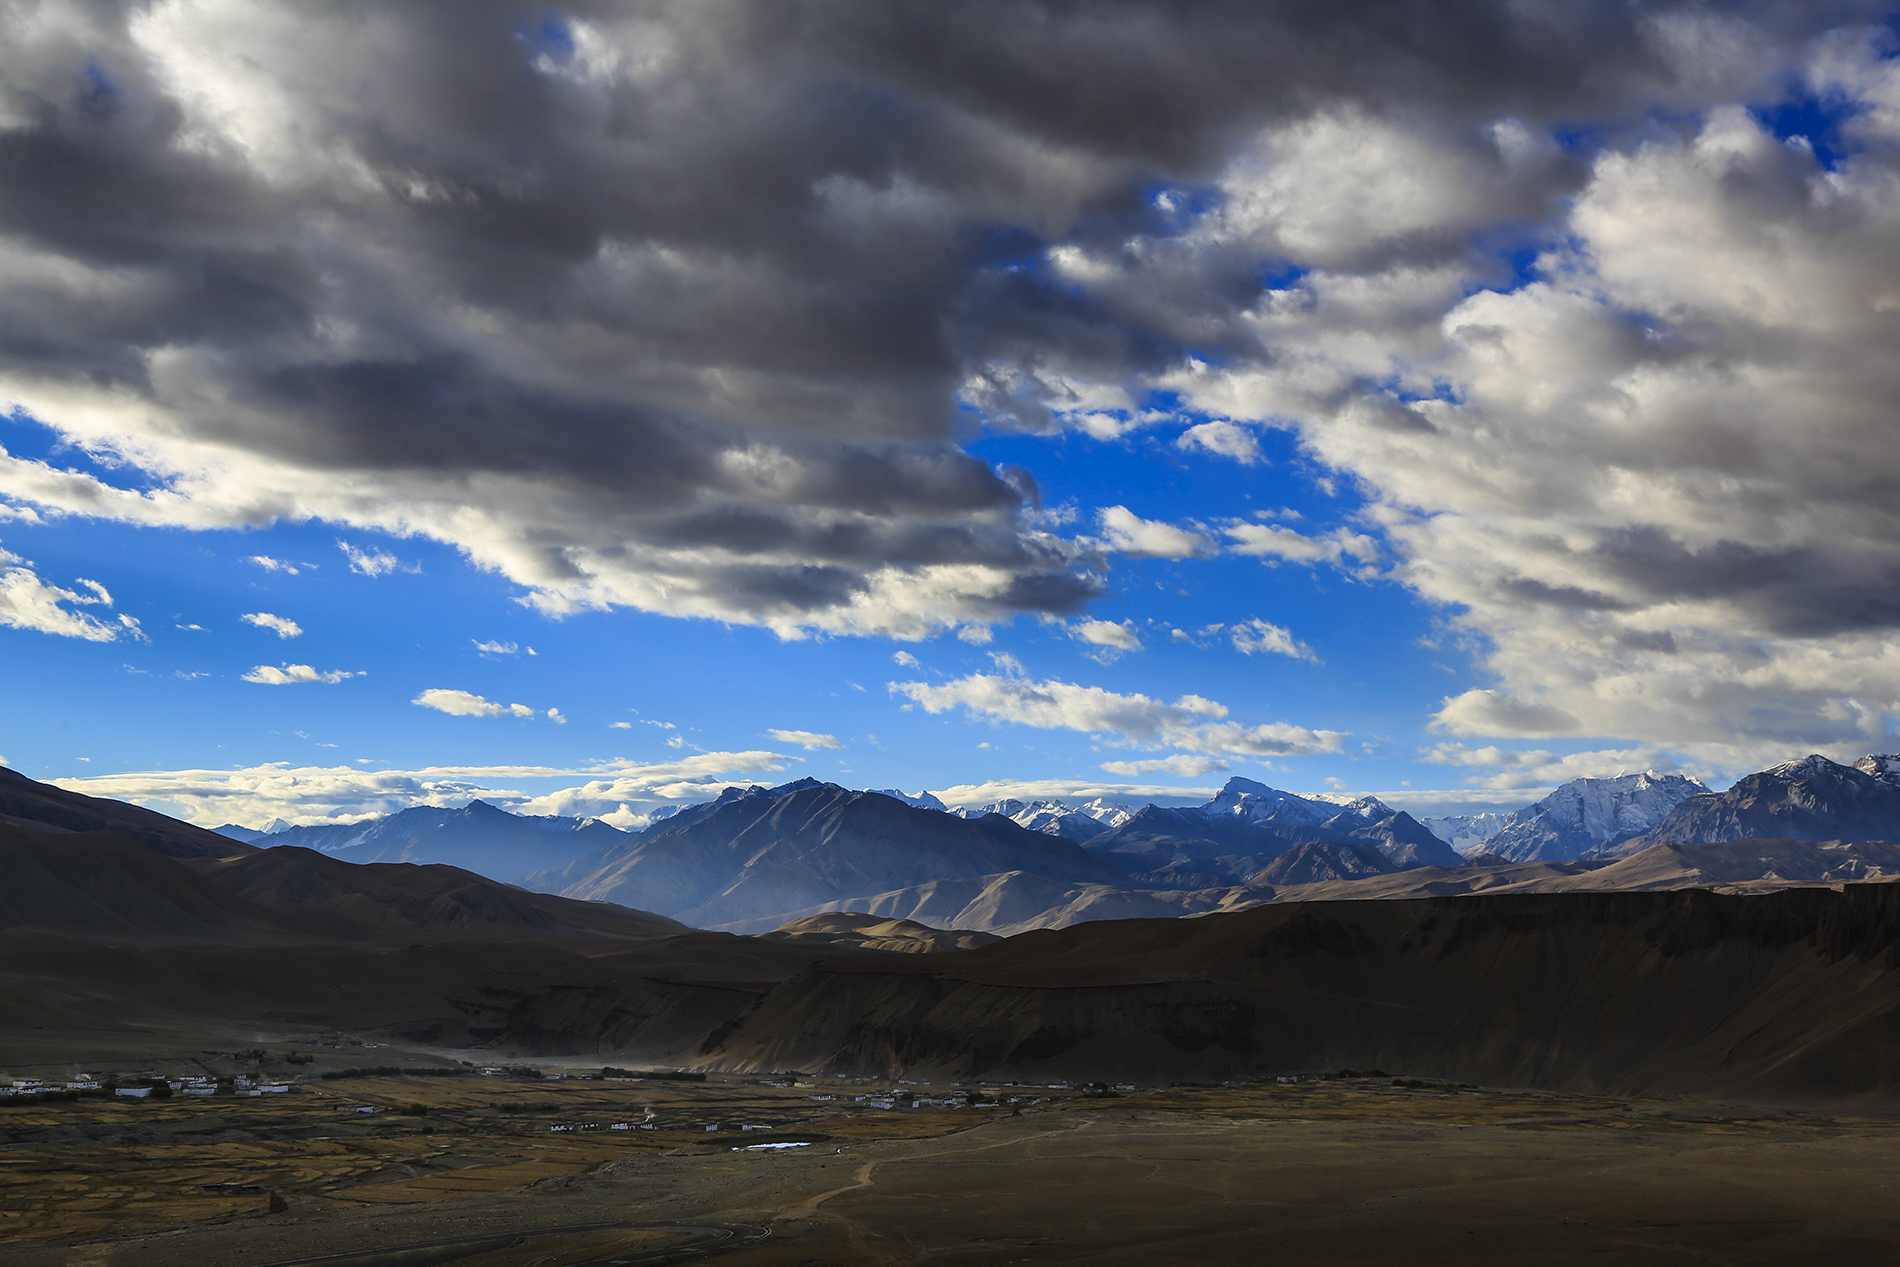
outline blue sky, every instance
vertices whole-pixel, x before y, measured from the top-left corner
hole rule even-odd
[[[1889,751],[1900,704],[1892,348],[1900,332],[1900,65],[1889,5],[1761,16],[1693,4],[1395,7],[1348,39],[1258,9],[1193,23],[1158,1],[1091,18],[1008,2],[890,17],[883,5],[492,7],[453,23],[420,5],[368,22],[263,0],[227,12],[165,0],[128,14],[53,3],[0,67],[0,123],[19,168],[0,190],[0,757],[24,773],[213,823],[349,819],[481,795],[526,812],[596,814],[625,825],[735,782],[803,776],[950,795],[1195,799],[1236,773],[1297,791],[1371,792],[1421,814],[1524,804],[1566,779],[1653,768],[1725,781],[1784,758]]]
[[[0,545],[28,560],[49,585],[97,580],[148,639],[101,643],[8,627],[8,764],[38,779],[276,764],[405,771],[434,767],[593,767],[612,760],[662,765],[692,750],[778,753],[783,774],[910,790],[1003,782],[1139,785],[1142,799],[1176,786],[1187,800],[1233,773],[1306,790],[1387,791],[1445,785],[1444,770],[1417,760],[1431,712],[1476,680],[1467,655],[1445,645],[1434,609],[1389,580],[1356,578],[1336,568],[1238,558],[1118,560],[1089,616],[1135,627],[1143,649],[1125,654],[1077,640],[1069,626],[1019,617],[979,646],[947,634],[918,641],[827,635],[788,640],[756,627],[614,610],[551,617],[522,603],[523,589],[438,542],[393,537],[320,522],[192,533],[67,517],[8,525]],[[1152,757],[1167,750],[905,706],[888,684],[997,672],[997,656],[1014,657],[1023,673],[1164,699],[1204,695],[1247,721],[1283,721],[1350,734],[1337,753],[1259,760],[1228,758],[1201,777],[1108,775],[1100,764]],[[1032,468],[1048,503],[1086,513],[1123,503],[1146,519],[1185,522],[1269,508],[1308,531],[1350,523],[1356,499],[1322,490],[1283,432],[1262,435],[1264,458],[1253,466],[1172,445],[1190,420],[1106,443],[1084,436],[991,438],[972,446],[988,459]],[[536,710],[530,718],[449,715],[411,702],[427,689],[457,690]],[[1235,649],[1230,627],[1258,618],[1282,626],[1313,651],[1311,659]],[[49,447],[45,427],[20,417],[0,426],[8,452],[84,467],[83,456]],[[358,677],[273,685],[244,680],[257,667],[297,664]],[[541,793],[578,782],[561,776],[494,779],[504,791]],[[772,729],[833,737],[840,747],[806,747],[773,739]],[[344,547],[394,560],[374,576],[355,565]],[[292,638],[243,619],[261,612],[295,623]],[[160,805],[202,818],[210,805],[177,799]]]

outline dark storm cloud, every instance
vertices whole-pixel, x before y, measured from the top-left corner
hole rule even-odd
[[[1017,425],[1050,426],[1053,375],[1135,378],[1207,351],[1273,357],[1240,315],[1276,248],[1242,241],[1186,248],[1153,196],[1165,184],[1204,191],[1260,127],[1338,107],[1402,114],[1476,163],[1498,164],[1478,131],[1500,117],[1610,129],[1760,85],[1690,83],[1645,34],[1645,24],[1695,6],[1492,3],[726,3],[525,5],[443,0],[427,4],[10,6],[0,149],[0,230],[13,245],[0,294],[0,368],[7,393],[57,429],[170,477],[218,523],[275,471],[277,510],[426,533],[454,542],[533,587],[595,586],[562,598],[823,626],[917,630],[1014,611],[1070,612],[1101,588],[1082,554],[1035,529],[1028,473],[1001,475],[956,450],[960,392]],[[1452,223],[1337,248],[1338,259],[1428,262],[1471,252],[1468,226]],[[1736,9],[1772,45],[1874,10],[1868,5],[1760,4]],[[1501,196],[1500,213],[1535,218],[1582,179],[1583,164],[1559,154]],[[1051,272],[1046,251],[1058,242],[1097,254],[1128,277],[1079,290]],[[223,461],[246,470],[242,494],[206,475]],[[1155,244],[1141,268],[1114,255],[1133,236]]]

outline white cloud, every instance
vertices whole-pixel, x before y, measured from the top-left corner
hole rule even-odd
[[[844,745],[832,735],[800,730],[768,729],[767,734],[777,742],[801,746],[807,750],[826,749],[841,749]]]
[[[951,808],[972,808],[1006,799],[1032,800],[1043,799],[1074,805],[1097,799],[1139,806],[1146,803],[1174,806],[1201,804],[1212,798],[1219,789],[1212,787],[1180,787],[1163,785],[1093,782],[1085,780],[994,780],[981,783],[956,785],[932,793]]]
[[[350,569],[364,576],[375,577],[397,572],[420,573],[420,564],[405,564],[393,554],[379,547],[363,549],[352,546],[349,542],[339,539],[336,544],[348,561]]]
[[[1283,525],[1250,523],[1237,521],[1220,529],[1236,544],[1230,547],[1235,553],[1269,559],[1311,564],[1326,563],[1343,566],[1348,557],[1364,565],[1375,563],[1379,556],[1379,545],[1372,537],[1341,528],[1320,536],[1307,536]]]
[[[1115,653],[1139,651],[1144,648],[1131,620],[1119,623],[1092,619],[1078,622],[1070,627],[1071,634],[1079,640]]]
[[[1187,429],[1174,443],[1181,449],[1201,449],[1214,454],[1230,458],[1244,465],[1253,465],[1261,459],[1258,441],[1252,430],[1229,421],[1218,420],[1198,424]]]
[[[1170,704],[1139,694],[1122,695],[1093,687],[1055,681],[1035,682],[1013,677],[979,674],[937,685],[920,682],[890,683],[890,689],[934,714],[961,707],[973,717],[1046,729],[1065,729],[1099,736],[1116,745],[1176,749],[1213,755],[1298,755],[1339,751],[1345,734],[1279,723],[1250,725],[1227,721],[1228,708],[1216,702],[1189,694]]]
[[[268,571],[284,572],[290,575],[298,575],[300,571],[300,565],[268,556],[260,555],[249,556],[247,561]],[[303,566],[313,567],[316,565],[304,564]]]
[[[535,716],[535,710],[523,704],[504,704],[490,701],[479,695],[460,690],[437,688],[423,690],[411,703],[455,716],[470,716],[487,717],[510,716],[525,718]]]
[[[1579,778],[1598,778],[1645,771],[1688,774],[1719,786],[1724,769],[1757,769],[1774,761],[1807,754],[1786,749],[1769,757],[1738,760],[1734,751],[1712,751],[1719,761],[1698,760],[1651,745],[1560,754],[1540,749],[1505,749],[1492,745],[1476,748],[1450,741],[1419,752],[1422,761],[1490,772],[1467,776],[1463,781],[1471,787],[1503,790],[1552,786]]]
[[[100,584],[79,578],[75,583],[90,592],[84,593],[45,583],[25,560],[0,549],[0,625],[94,642],[129,641],[148,641],[136,619],[120,612],[113,620],[100,619],[89,613],[70,609],[75,606],[112,606],[111,596]]]
[[[478,653],[488,658],[517,654],[519,650],[518,644],[512,642],[471,640]]]
[[[241,620],[252,625],[275,632],[280,638],[286,639],[300,636],[304,631],[300,625],[293,620],[264,612],[241,614]]]
[[[628,730],[632,729],[632,723],[625,721],[617,721],[609,723],[609,728]]]
[[[603,817],[619,826],[636,825],[659,806],[714,799],[725,787],[753,784],[783,769],[786,757],[767,751],[701,753],[665,763],[609,762],[595,767],[503,766],[453,766],[371,771],[348,767],[303,767],[273,763],[233,770],[196,769],[142,772],[53,780],[70,790],[148,805],[156,802],[165,811],[206,827],[229,822],[260,825],[277,817],[296,825],[357,822],[419,805],[460,805],[478,797],[518,813]],[[521,783],[584,779],[542,794],[525,791]]]
[[[1239,651],[1251,655],[1257,652],[1266,652],[1317,662],[1318,658],[1310,647],[1294,638],[1289,630],[1256,618],[1234,625],[1230,632],[1233,645]]]
[[[1142,519],[1126,508],[1118,505],[1099,510],[1098,519],[1106,548],[1130,557],[1185,558],[1207,556],[1218,552],[1218,545],[1205,535],[1189,531],[1161,522]]]
[[[911,652],[899,650],[892,654],[892,661],[901,667],[914,668],[920,667],[920,662]]]
[[[1105,772],[1128,777],[1164,773],[1192,778],[1229,769],[1228,763],[1209,756],[1178,754],[1165,758],[1149,760],[1105,762],[1100,765]]]
[[[560,713],[559,708],[549,708],[546,714],[548,718],[558,724],[566,724],[568,719]]]
[[[265,665],[257,666],[242,676],[242,680],[258,684],[279,685],[312,683],[333,684],[355,677],[365,676],[362,672],[340,671],[319,671],[308,665],[294,664],[285,664],[280,667]]]

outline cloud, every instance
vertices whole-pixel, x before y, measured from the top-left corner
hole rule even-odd
[[[826,749],[841,749],[844,745],[832,735],[799,730],[768,729],[767,734],[780,743],[799,745],[807,750]]]
[[[741,6],[729,0],[564,11],[525,35],[513,10],[383,5],[376,13],[258,0],[240,19],[212,5],[58,6],[9,32],[8,180],[0,181],[0,326],[23,333],[0,353],[0,406],[41,422],[112,478],[0,453],[5,511],[212,531],[322,520],[344,532],[446,543],[553,614],[618,606],[803,631],[972,636],[1021,612],[1073,619],[1104,589],[1091,542],[1059,536],[1029,481],[961,447],[964,427],[1128,446],[1189,416],[1285,431],[1315,482],[1353,500],[1357,541],[1232,525],[1216,535],[1262,560],[1375,568],[1435,607],[1482,658],[1489,688],[1574,719],[1574,734],[1824,744],[1880,735],[1900,706],[1900,539],[1891,522],[1900,109],[1883,5],[1833,5],[1351,5],[919,3]],[[1174,559],[1214,554],[1210,533],[1138,520],[1105,546]],[[1811,103],[1829,126],[1804,142],[1763,131],[1778,105]]]
[[[280,666],[259,665],[242,675],[242,680],[258,684],[281,685],[313,683],[334,684],[355,677],[365,676],[362,672],[342,671],[319,671],[308,665],[288,664]]]
[[[1104,649],[1111,655],[1119,653],[1143,650],[1143,644],[1133,626],[1132,620],[1118,623],[1100,620],[1084,620],[1070,627],[1071,635],[1079,640]]]
[[[1228,708],[1216,702],[1189,694],[1170,704],[1139,694],[1120,695],[1100,688],[1055,681],[1034,682],[1015,677],[978,674],[936,685],[920,682],[890,683],[890,689],[934,714],[962,707],[970,717],[1047,729],[1064,729],[1095,735],[1121,747],[1172,748],[1209,755],[1260,756],[1299,755],[1338,751],[1346,734],[1277,723],[1250,725],[1227,721]]]
[[[725,787],[747,785],[783,769],[786,757],[766,751],[701,753],[664,763],[609,762],[596,767],[522,766],[454,766],[372,771],[345,767],[302,767],[273,762],[240,769],[151,771],[55,780],[59,786],[91,795],[151,804],[203,826],[232,822],[260,825],[278,817],[295,825],[357,822],[420,805],[458,806],[478,797],[518,813],[602,817],[621,827],[642,825],[652,810],[663,805],[714,799]],[[538,793],[523,790],[521,783],[564,783],[556,790]]]
[[[1100,766],[1107,773],[1131,777],[1159,773],[1164,773],[1193,778],[1230,768],[1227,763],[1213,757],[1178,754],[1172,757],[1150,760],[1105,762]]]
[[[397,572],[418,573],[422,570],[419,564],[404,564],[393,554],[380,548],[360,549],[343,540],[337,540],[338,547],[346,557],[351,570],[365,576],[374,577]]]
[[[112,606],[110,594],[96,582],[80,579],[74,583],[88,592],[66,589],[45,583],[26,561],[0,548],[0,625],[94,642],[129,641],[149,641],[135,618],[122,613],[107,621],[86,612],[71,610],[75,606]]]
[[[892,654],[892,661],[901,667],[914,668],[920,667],[920,663],[916,657],[908,651],[898,650]]]
[[[1380,553],[1378,544],[1372,537],[1341,528],[1320,536],[1308,536],[1281,525],[1235,522],[1220,530],[1235,543],[1229,548],[1235,553],[1269,559],[1311,564],[1326,563],[1343,566],[1348,558],[1367,564],[1375,562]]]
[[[957,785],[932,793],[951,808],[973,808],[1005,799],[1031,800],[1046,799],[1074,805],[1097,799],[1139,806],[1148,803],[1172,806],[1197,805],[1211,799],[1219,789],[1212,787],[1180,787],[1164,785],[1095,782],[1084,780],[993,780],[981,783]]]
[[[1772,763],[1773,757],[1735,760],[1740,754],[1717,751],[1718,761],[1689,759],[1654,745],[1584,751],[1562,754],[1540,749],[1504,749],[1492,744],[1475,749],[1461,743],[1441,743],[1418,753],[1422,761],[1484,771],[1462,780],[1470,787],[1506,790],[1552,786],[1579,778],[1601,778],[1646,771],[1692,775],[1718,786],[1724,781],[1718,777],[1725,768],[1756,769]],[[1774,755],[1782,759],[1800,754],[1786,752]]]
[[[480,655],[489,658],[494,658],[506,655],[513,655],[518,653],[520,649],[517,643],[512,642],[471,640]]]
[[[1205,535],[1184,530],[1162,522],[1141,519],[1125,507],[1113,505],[1098,512],[1098,521],[1102,530],[1104,544],[1115,552],[1132,557],[1183,558],[1198,557],[1218,553],[1218,546]]]
[[[432,709],[454,716],[472,716],[487,717],[510,716],[523,718],[535,716],[536,710],[522,704],[503,704],[490,701],[481,696],[461,690],[430,688],[423,691],[412,700],[412,704]]]
[[[298,575],[300,571],[300,565],[263,555],[248,556],[247,561],[268,571],[282,572],[291,575]],[[315,565],[304,564],[303,566],[315,567]]]
[[[1260,651],[1317,662],[1318,658],[1310,647],[1294,638],[1287,629],[1256,618],[1232,626],[1230,633],[1233,646],[1248,656]]]
[[[609,723],[609,728],[631,730],[632,723],[625,721],[616,721]]]
[[[1229,421],[1217,420],[1190,426],[1175,442],[1176,446],[1185,450],[1198,449],[1235,460],[1243,465],[1253,465],[1262,459],[1257,439],[1252,431]]]
[[[242,614],[240,618],[246,623],[275,632],[280,638],[285,639],[299,636],[304,632],[301,626],[293,620],[264,612]]]

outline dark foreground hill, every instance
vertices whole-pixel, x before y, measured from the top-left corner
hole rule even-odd
[[[276,907],[318,908],[346,917],[371,930],[442,929],[633,938],[663,936],[689,931],[685,925],[658,915],[605,902],[578,901],[519,889],[457,867],[439,864],[349,863],[304,847],[278,846],[237,858],[190,861],[189,867],[234,893]]]
[[[111,831],[134,839],[175,858],[220,857],[251,852],[252,847],[164,815],[120,801],[90,797],[36,781],[0,765],[0,821],[38,831],[92,832]]]
[[[1804,1097],[1900,1094],[1900,885],[1869,884],[1735,897],[1704,892],[1560,894],[1270,906],[1202,919],[1097,923],[1032,933],[962,954],[825,961],[778,985],[701,1048],[697,1061],[710,1068],[860,1071],[909,1076],[1163,1081],[1206,1080],[1351,1067],[1501,1085],[1633,1094]]]
[[[130,837],[108,832],[39,832],[0,824],[0,1064],[78,1061],[112,1053],[190,1050],[272,1034],[327,1031],[468,1048],[484,1045],[511,1028],[541,1029],[604,995],[620,1003],[609,1017],[587,1013],[589,1026],[608,1034],[614,1054],[688,1050],[769,985],[838,948],[697,932],[647,912],[532,893],[444,865],[348,864],[299,848],[254,852],[229,860],[175,860]]]

